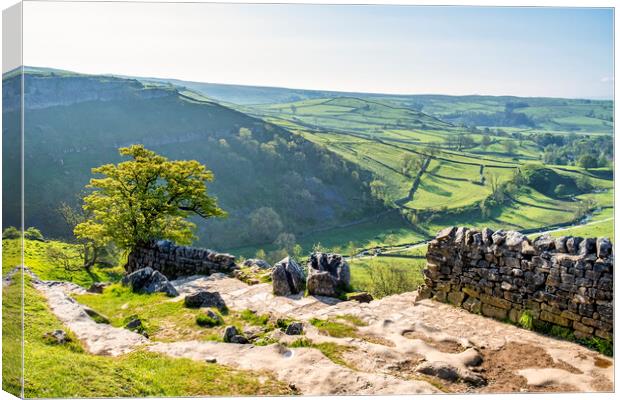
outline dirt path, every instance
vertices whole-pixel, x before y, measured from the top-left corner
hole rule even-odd
[[[182,301],[184,296],[198,290],[218,291],[230,309],[251,309],[259,313],[270,313],[304,321],[305,336],[315,343],[328,342],[349,346],[351,350],[344,354],[347,366],[336,364],[314,348],[289,348],[285,345],[299,337],[280,334],[281,344],[259,346],[200,341],[154,342],[127,330],[95,323],[69,295],[84,290],[69,284],[39,282],[34,285],[47,297],[52,310],[84,343],[88,351],[99,354],[119,355],[143,346],[148,350],[172,356],[201,360],[215,358],[218,363],[240,369],[272,371],[279,379],[292,384],[304,394],[395,394],[432,393],[440,391],[470,392],[541,391],[608,391],[613,389],[613,360],[573,343],[560,341],[429,300],[418,301],[416,292],[390,296],[370,303],[344,302],[329,298],[301,297],[274,297],[269,284],[249,286],[238,280],[215,274],[209,277],[198,276],[181,279],[172,282],[182,295],[168,301]],[[307,322],[310,318],[333,319],[343,315],[354,315],[365,322],[354,337],[336,338],[325,335]],[[421,373],[420,368],[450,371],[456,380],[441,379]]]
[[[84,307],[75,301],[70,295],[86,293],[84,289],[77,285],[65,282],[33,281],[34,287],[44,294],[52,311],[77,337],[84,345],[88,352],[95,354],[114,356],[125,354],[149,342],[144,336],[125,329],[113,327],[107,324],[98,324],[86,313]]]

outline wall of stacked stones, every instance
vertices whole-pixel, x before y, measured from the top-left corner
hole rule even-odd
[[[130,254],[125,269],[130,273],[142,268],[149,267],[160,272],[169,279],[175,279],[179,277],[199,274],[206,275],[217,272],[230,273],[237,268],[235,261],[235,257],[229,254],[218,253],[208,249],[180,246],[175,245],[168,241],[156,241],[137,249]]]
[[[525,309],[537,320],[571,329],[577,338],[594,336],[611,340],[613,333],[613,255],[612,245],[608,238],[586,239],[578,237],[563,237],[555,238],[545,235],[531,241],[521,233],[512,231],[493,231],[487,228],[480,230],[452,227],[442,231],[429,243],[427,255],[427,267],[424,271],[427,295],[437,300],[454,304],[475,313],[503,320],[508,319],[517,323]]]

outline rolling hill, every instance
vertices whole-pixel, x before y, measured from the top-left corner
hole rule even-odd
[[[71,202],[89,180],[92,167],[120,160],[117,149],[137,142],[172,159],[198,159],[214,171],[216,179],[208,188],[230,216],[226,219],[199,224],[198,236],[202,238],[201,244],[222,248],[273,241],[281,231],[300,235],[309,230],[347,223],[383,208],[371,198],[366,182],[370,175],[319,146],[282,128],[213,102],[189,97],[172,87],[146,85],[134,79],[130,79],[30,70],[25,76],[25,217],[27,226],[37,226],[49,237],[67,236],[69,232],[62,223],[56,209],[62,201]],[[266,208],[275,210],[277,222],[266,232],[251,223],[250,215]],[[18,131],[16,108],[6,107],[3,115],[5,122],[4,133]],[[9,77],[3,83],[5,104],[15,103],[13,87],[18,84],[17,79]],[[5,209],[4,226],[18,225],[16,202]],[[5,157],[5,189],[16,183],[16,175],[9,174],[12,157]],[[350,178],[355,170],[357,179]]]

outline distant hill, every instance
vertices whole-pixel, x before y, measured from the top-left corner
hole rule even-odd
[[[613,102],[608,100],[572,99],[535,97],[497,96],[472,95],[462,96],[436,95],[399,95],[351,92],[343,92],[235,85],[193,82],[171,79],[138,78],[146,82],[169,83],[190,89],[215,100],[242,105],[262,105],[274,103],[290,103],[309,100],[344,97],[351,97],[391,103],[397,106],[413,109],[438,118],[446,122],[471,126],[496,127],[534,128],[553,131],[569,131],[589,133],[611,133],[613,129]]]
[[[371,199],[367,185],[370,174],[343,160],[326,149],[282,128],[216,103],[187,96],[171,86],[145,84],[137,80],[105,76],[92,76],[31,69],[25,75],[26,110],[25,119],[25,192],[26,226],[38,226],[47,236],[65,236],[69,233],[55,211],[61,201],[72,201],[91,176],[91,168],[106,163],[119,162],[118,147],[139,143],[172,159],[196,159],[206,164],[215,174],[216,180],[210,185],[210,192],[219,198],[220,205],[231,214],[228,219],[199,224],[202,244],[222,248],[271,241],[280,232],[301,233],[305,231],[349,222],[380,208]],[[18,78],[8,76],[3,83],[5,132],[18,130],[16,112]],[[264,207],[276,209],[281,225],[276,224],[272,232],[257,232],[257,226],[251,226],[249,215]],[[5,157],[5,190],[16,184],[16,174],[11,174],[8,167],[18,154]],[[20,205],[5,208],[3,226],[18,225],[16,209]]]

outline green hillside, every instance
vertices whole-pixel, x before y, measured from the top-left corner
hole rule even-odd
[[[139,78],[145,82],[170,83],[199,93],[215,100],[244,106],[253,105],[283,104],[313,100],[321,102],[325,99],[340,97],[362,98],[422,112],[450,123],[471,126],[513,128],[521,130],[535,129],[558,132],[604,133],[611,134],[613,129],[613,102],[608,100],[572,99],[532,97],[468,95],[464,96],[434,95],[400,95],[312,90],[190,82],[172,79]]]
[[[333,226],[353,221],[382,208],[372,200],[366,185],[371,176],[360,169],[353,180],[350,175],[360,168],[344,161],[331,152],[282,128],[212,102],[190,98],[171,87],[150,87],[133,80],[66,74],[29,72],[26,76],[25,161],[25,210],[26,225],[39,227],[47,237],[66,237],[69,233],[55,209],[64,201],[71,202],[91,176],[91,168],[106,163],[120,161],[117,148],[137,142],[172,159],[197,159],[212,169],[216,178],[209,189],[229,215],[228,219],[199,224],[199,234],[203,245],[225,248],[251,244],[272,243],[282,231],[301,235],[308,230]],[[5,213],[4,226],[18,225],[17,203]],[[6,131],[16,131],[14,111],[5,108]],[[15,177],[5,168],[5,189],[15,184]],[[260,226],[260,218],[252,222],[253,214],[273,221],[269,227]],[[5,88],[11,88],[11,81],[5,81]]]
[[[298,242],[306,252],[316,245],[344,252],[418,242],[433,236],[439,229],[451,225],[488,226],[529,232],[591,220],[591,230],[610,232],[613,221],[609,214],[613,197],[613,137],[605,132],[607,122],[594,124],[583,119],[607,120],[612,102],[579,100],[475,96],[401,96],[324,92],[235,86],[235,90],[219,85],[181,85],[185,82],[82,75],[64,71],[29,69],[26,75],[26,226],[39,226],[47,237],[66,237],[69,233],[55,209],[63,201],[71,201],[89,180],[91,167],[120,160],[116,148],[137,142],[172,159],[197,159],[214,171],[216,178],[209,189],[229,215],[229,219],[199,223],[200,244],[251,257],[258,249],[275,252]],[[470,113],[487,122],[503,113],[505,123],[535,122],[536,127],[501,127],[467,123],[461,117]],[[5,196],[4,226],[16,225],[18,197]],[[18,175],[8,173],[19,154],[15,151],[4,156],[6,188],[16,184]],[[4,107],[5,132],[17,131],[18,122],[11,107]],[[15,103],[14,77],[4,78],[5,105]],[[294,233],[294,238],[277,241],[280,233]],[[250,100],[231,104],[233,94]],[[566,121],[579,125],[579,129],[567,128]],[[586,235],[589,227],[579,227],[580,234]],[[585,105],[595,107],[593,116]],[[549,120],[565,121],[551,126]],[[286,101],[267,102],[271,97]]]

